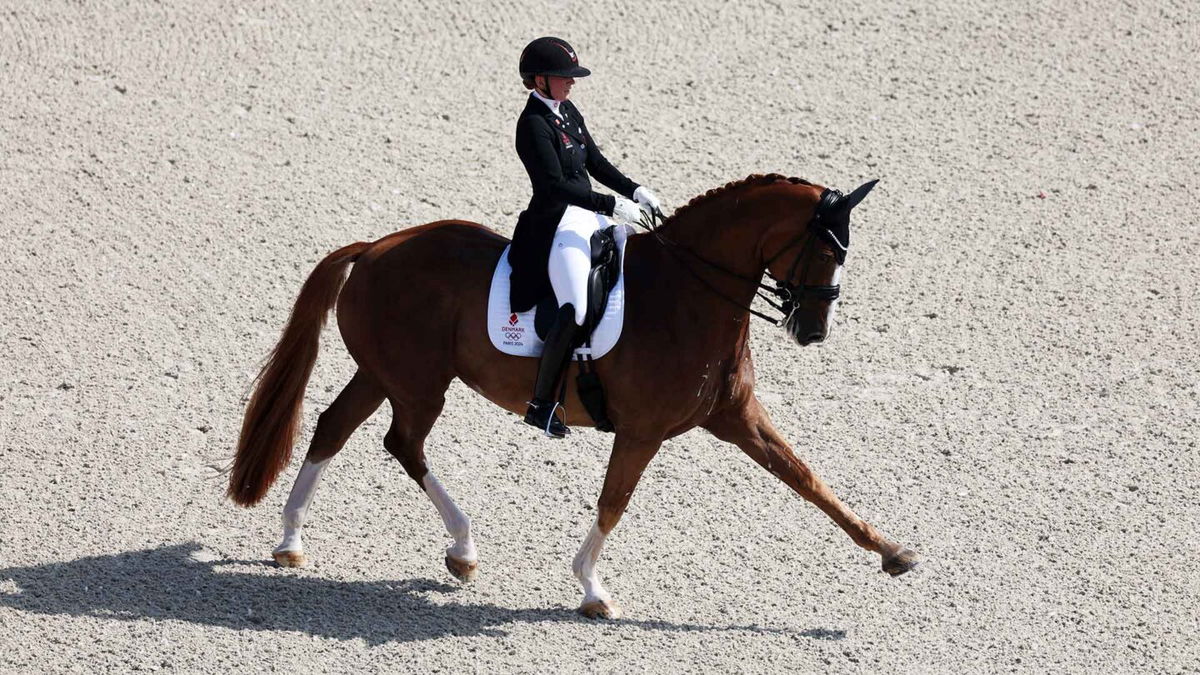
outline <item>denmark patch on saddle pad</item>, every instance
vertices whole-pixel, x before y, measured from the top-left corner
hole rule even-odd
[[[543,343],[535,331],[535,318],[537,307],[521,313],[510,312],[510,280],[511,268],[508,257],[510,247],[506,247],[496,266],[491,284],[488,304],[487,327],[489,338],[497,350],[509,355],[528,357],[538,357],[542,353]],[[602,357],[617,343],[623,326],[624,304],[624,275],[623,271],[626,243],[632,228],[618,225],[614,230],[614,237],[620,258],[621,270],[616,284],[610,293],[606,310],[591,338],[591,348],[584,346],[576,350],[575,354],[589,355],[595,359]]]

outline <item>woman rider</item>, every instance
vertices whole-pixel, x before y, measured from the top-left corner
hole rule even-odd
[[[580,65],[575,51],[562,39],[544,36],[529,43],[521,54],[519,68],[525,88],[532,90],[517,123],[515,147],[532,183],[533,195],[527,208],[519,217],[509,255],[512,270],[510,304],[513,312],[527,311],[552,291],[560,308],[548,332],[525,422],[543,429],[550,437],[561,438],[570,431],[556,415],[556,386],[571,353],[573,341],[586,316],[586,282],[590,267],[590,236],[603,225],[598,213],[629,224],[640,217],[639,203],[647,212],[661,208],[653,192],[630,181],[599,152],[579,110],[567,100],[575,79],[591,73]],[[621,197],[592,192],[589,174]]]

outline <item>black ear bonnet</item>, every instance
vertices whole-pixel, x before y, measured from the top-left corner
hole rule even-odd
[[[844,264],[850,243],[849,234],[849,218],[851,207],[846,196],[838,190],[832,189],[825,189],[822,193],[813,218],[809,226],[815,233],[830,244],[833,249],[839,265]]]
[[[827,241],[833,248],[839,265],[844,264],[850,243],[849,223],[851,210],[863,200],[879,180],[872,180],[858,187],[848,195],[844,195],[839,190],[825,189],[822,193],[813,218],[809,226],[816,234]]]

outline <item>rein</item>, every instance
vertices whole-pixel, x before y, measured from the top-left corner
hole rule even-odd
[[[778,327],[783,326],[790,318],[803,298],[810,293],[819,299],[833,301],[840,297],[840,285],[815,285],[790,283],[811,242],[820,235],[811,228],[820,219],[821,211],[819,204],[806,229],[807,236],[802,235],[793,240],[765,262],[764,273],[775,282],[775,287],[762,283],[761,277],[751,278],[725,268],[703,257],[691,250],[664,236],[659,229],[666,219],[658,208],[651,214],[644,214],[638,225],[651,234],[664,248],[679,260],[681,252],[714,270],[756,286],[756,296],[762,298],[773,308],[784,315],[779,318],[774,318],[734,299],[719,290],[701,276],[689,265],[680,261],[688,272],[711,292],[737,307]],[[802,247],[785,280],[779,280],[770,273],[769,266],[785,253],[801,243]],[[776,298],[778,302],[769,297],[768,293]]]

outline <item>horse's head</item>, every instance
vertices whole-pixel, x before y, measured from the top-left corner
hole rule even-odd
[[[768,232],[763,247],[767,272],[778,282],[785,293],[784,306],[788,315],[783,326],[801,346],[823,341],[828,335],[840,293],[840,280],[849,244],[849,228],[851,211],[870,191],[878,181],[872,181],[862,185],[848,195],[829,189],[823,191],[810,219],[799,222],[793,217],[786,218]]]

